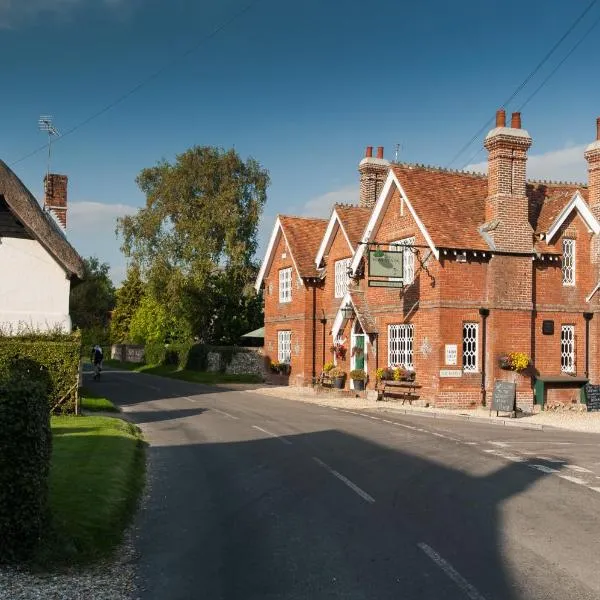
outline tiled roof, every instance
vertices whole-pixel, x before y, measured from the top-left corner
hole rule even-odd
[[[328,221],[324,219],[309,218],[280,215],[279,217],[283,230],[301,277],[315,277],[318,275],[315,263],[315,257],[318,251],[319,246],[327,228]]]
[[[479,174],[413,165],[393,165],[393,169],[416,212],[437,247],[461,248],[486,251],[490,249],[479,230],[485,221],[485,201],[487,194],[487,176]],[[546,182],[529,182],[527,187],[530,209],[530,222],[535,232],[547,231],[560,212],[578,189],[587,202],[587,188],[577,184]],[[542,242],[537,242],[536,250],[546,252],[555,252],[555,249]]]
[[[344,229],[354,250],[361,240],[364,230],[372,213],[372,209],[368,208],[344,204],[336,204],[334,207],[338,215]]]
[[[349,293],[354,306],[356,315],[359,322],[365,333],[377,333],[378,331],[375,321],[371,314],[370,308],[367,302],[363,291],[355,290],[350,290]]]

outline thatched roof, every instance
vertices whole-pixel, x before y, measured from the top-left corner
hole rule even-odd
[[[35,239],[46,249],[65,270],[70,277],[84,278],[84,264],[82,259],[68,241],[58,225],[49,214],[44,211],[31,193],[7,165],[0,159],[0,195],[4,200],[13,214],[31,235]]]

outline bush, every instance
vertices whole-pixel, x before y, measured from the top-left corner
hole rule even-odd
[[[159,365],[164,364],[167,358],[167,350],[165,344],[161,342],[157,342],[155,343],[149,343],[145,345],[144,354],[144,360],[146,364],[151,365]]]
[[[350,378],[357,381],[365,381],[367,377],[366,372],[362,369],[357,369],[350,371]]]
[[[208,353],[209,352],[208,347],[204,344],[193,344],[189,350],[186,368],[191,370],[204,371],[207,369]]]
[[[8,379],[16,369],[26,378],[39,380],[47,389],[47,398],[51,410],[56,407],[56,411],[64,413],[74,412],[78,389],[79,369],[81,350],[81,339],[79,333],[72,334],[31,334],[15,337],[8,337],[0,336],[0,379]]]
[[[31,557],[37,546],[48,517],[48,481],[51,452],[50,409],[47,395],[42,381],[27,381],[23,376],[24,370],[10,373],[10,379],[0,383],[0,541],[0,562],[22,561]]]

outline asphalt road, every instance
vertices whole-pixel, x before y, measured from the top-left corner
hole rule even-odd
[[[137,519],[138,579],[143,600],[365,599],[572,600],[600,598],[600,436],[550,431],[535,431],[376,412],[352,412],[132,373],[104,371],[103,380],[93,385],[119,404],[141,426],[149,444],[149,492]]]

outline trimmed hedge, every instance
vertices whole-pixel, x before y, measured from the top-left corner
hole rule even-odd
[[[41,381],[47,388],[47,396],[50,410],[64,398],[63,402],[56,408],[56,412],[63,413],[69,413],[74,412],[77,398],[80,357],[81,351],[81,339],[78,333],[72,334],[54,334],[46,336],[40,334],[15,337],[0,337],[0,379],[6,379],[16,370],[28,379],[35,379]]]
[[[11,372],[11,380],[0,384],[0,562],[23,561],[33,556],[48,518],[48,483],[51,453],[51,439],[49,402],[43,382],[26,380],[23,375],[24,371]]]

